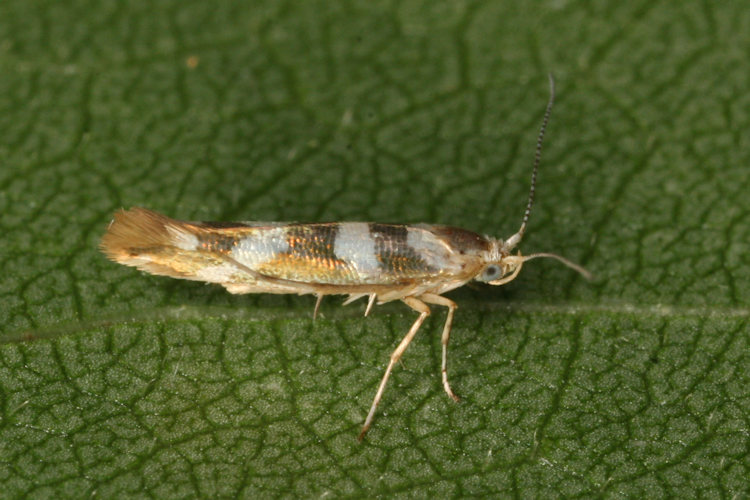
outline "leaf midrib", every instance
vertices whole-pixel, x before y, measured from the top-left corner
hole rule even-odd
[[[46,339],[81,331],[89,331],[121,325],[133,325],[160,322],[188,322],[198,320],[239,321],[258,323],[281,319],[307,319],[311,318],[312,304],[309,315],[298,308],[255,308],[212,306],[195,306],[185,305],[152,308],[103,316],[91,320],[58,322],[16,331],[0,336],[0,345],[4,344]],[[750,317],[750,308],[736,307],[700,307],[615,303],[599,304],[566,302],[561,304],[482,302],[464,310],[511,313],[579,316],[584,315],[600,315],[638,317],[718,319],[742,319]],[[331,308],[324,312],[325,320],[337,320],[359,318],[363,316],[363,309],[355,306],[346,308]],[[397,304],[387,306],[389,310],[385,314],[397,313]]]

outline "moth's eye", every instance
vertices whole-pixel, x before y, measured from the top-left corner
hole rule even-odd
[[[480,281],[487,282],[495,280],[501,278],[502,272],[499,266],[494,264],[491,264],[486,267],[481,274],[479,278]]]

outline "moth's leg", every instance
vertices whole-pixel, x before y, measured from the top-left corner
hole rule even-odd
[[[319,309],[321,303],[323,298],[323,294],[317,294],[317,298],[313,314],[313,320],[315,320],[317,316]]]
[[[375,414],[376,409],[383,395],[386,384],[390,376],[393,366],[398,362],[408,346],[413,339],[425,319],[430,313],[429,307],[423,302],[413,297],[404,297],[402,301],[421,314],[415,321],[406,335],[391,355],[389,363],[377,391],[366,419],[358,438],[361,441],[371,425]]]
[[[459,397],[453,392],[448,381],[447,372],[447,351],[454,313],[457,308],[457,304],[451,300],[439,295],[426,293],[420,296],[421,300],[429,304],[444,306],[448,308],[447,317],[444,326],[441,340],[442,346],[442,365],[441,370],[443,387],[448,395],[455,401],[459,401]]]
[[[365,317],[367,317],[376,301],[377,295],[376,293],[371,293],[369,296],[368,302],[365,313],[364,312]]]

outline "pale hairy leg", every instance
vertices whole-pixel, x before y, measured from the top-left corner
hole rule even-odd
[[[390,356],[390,360],[377,391],[370,409],[358,438],[361,441],[371,426],[378,405],[383,395],[388,380],[392,371],[393,367],[400,359],[414,337],[427,316],[430,314],[430,309],[425,303],[418,299],[413,297],[406,297],[401,300],[413,309],[420,313],[408,332]]]
[[[448,307],[448,311],[441,338],[442,348],[442,363],[441,370],[443,387],[448,395],[455,401],[459,401],[460,398],[453,392],[448,381],[447,370],[447,351],[454,314],[457,308],[457,304],[451,300],[439,295],[426,293],[418,297],[426,303]]]

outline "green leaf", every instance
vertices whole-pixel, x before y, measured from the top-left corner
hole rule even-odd
[[[13,0],[0,3],[0,227],[4,239],[0,249],[0,482],[7,497],[382,496],[651,497],[744,497],[750,493],[750,331],[749,186],[748,10],[740,3],[572,2],[198,2],[32,2]],[[449,356],[452,385],[463,400],[457,405],[444,394],[440,381],[440,330],[446,313],[438,307],[397,366],[370,432],[361,444],[356,439],[388,358],[416,315],[401,304],[384,305],[362,319],[363,303],[342,308],[331,298],[322,306],[323,318],[312,322],[313,297],[231,296],[219,287],[152,276],[106,261],[96,248],[115,208],[141,205],[187,220],[362,220],[446,223],[505,238],[518,228],[525,203],[536,136],[547,97],[547,72],[555,74],[558,91],[523,253],[554,251],[586,266],[598,279],[590,284],[554,261],[531,261],[512,285],[451,291],[458,305]]]

